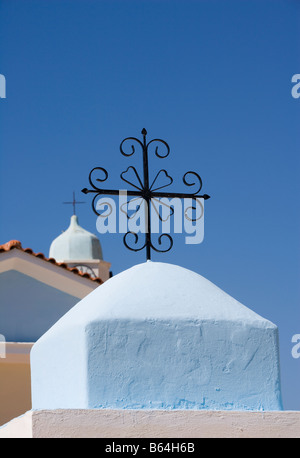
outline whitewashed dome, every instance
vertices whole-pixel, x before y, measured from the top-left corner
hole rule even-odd
[[[83,299],[68,312],[36,342],[31,351],[31,368],[33,409],[79,408],[144,409],[271,410],[281,410],[279,357],[277,327],[236,300],[199,274],[175,265],[149,261],[133,267],[111,278]]]
[[[55,238],[51,244],[49,252],[49,257],[54,259],[59,262],[64,262],[82,260],[103,260],[102,250],[100,242],[97,236],[87,231],[79,225],[77,215],[72,215],[69,228],[56,238]]]

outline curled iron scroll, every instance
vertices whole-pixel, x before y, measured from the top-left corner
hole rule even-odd
[[[191,171],[189,171],[185,173],[183,177],[183,181],[185,185],[190,187],[196,185],[197,183],[195,182],[198,181],[198,187],[197,191],[195,191],[190,195],[195,195],[199,193],[202,187],[202,180],[200,176],[195,172]],[[192,183],[187,180],[187,177],[191,175],[195,177],[196,177],[196,181],[193,182]]]
[[[150,141],[149,141],[146,147],[149,148],[149,145],[155,142],[157,142],[160,144],[165,145],[163,146],[167,149],[166,150],[165,154],[159,154],[159,146],[161,145],[157,145],[155,149],[155,155],[159,158],[165,158],[169,155],[170,151],[170,148],[168,144],[164,140],[160,139],[154,139]]]
[[[106,181],[108,178],[108,174],[107,170],[102,167],[96,167],[92,169],[89,175],[89,182],[94,189],[97,190],[99,189],[94,182],[95,181],[102,183]],[[100,172],[104,173],[104,178],[95,178],[94,179],[93,174],[94,176],[96,171],[102,171]],[[84,189],[83,192],[85,191]]]
[[[138,139],[134,137],[127,137],[121,142],[120,146],[120,150],[121,154],[127,157],[128,157],[132,156],[135,152],[135,148],[134,144],[131,144],[131,152],[129,153],[125,152],[123,148],[124,143],[129,141],[131,140],[138,143],[142,148],[143,150],[143,145],[141,141]]]
[[[165,253],[171,250],[171,249],[173,245],[173,241],[172,237],[168,234],[166,233],[162,233],[158,238],[158,244],[161,245],[162,245],[162,240],[163,238],[167,238],[169,241],[169,245],[167,248],[163,249],[155,247],[152,242],[152,238],[151,241],[151,248],[155,251],[161,253]]]
[[[124,235],[123,240],[124,245],[130,250],[136,252],[143,250],[146,247],[147,243],[145,242],[141,247],[135,248],[129,245],[128,241],[127,243],[128,236],[133,235],[134,237],[134,245],[137,245],[139,240],[139,237],[137,233],[130,231]]]

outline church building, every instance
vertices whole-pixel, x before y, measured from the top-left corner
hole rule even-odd
[[[79,301],[105,282],[111,276],[110,263],[103,260],[102,249],[99,239],[79,225],[77,216],[73,214],[68,228],[51,243],[48,258],[42,253],[35,253],[31,248],[23,248],[20,241],[12,240],[0,246],[0,294],[1,298],[0,307],[0,426],[15,417],[31,409],[30,351],[34,343],[66,313]]]

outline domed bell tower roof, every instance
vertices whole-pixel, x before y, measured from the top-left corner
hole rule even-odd
[[[71,262],[74,260],[103,260],[102,250],[100,242],[97,236],[87,231],[79,225],[77,215],[72,215],[69,228],[56,238],[53,241],[50,247],[49,256],[60,262]]]

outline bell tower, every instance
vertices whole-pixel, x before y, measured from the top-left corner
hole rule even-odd
[[[49,252],[49,257],[54,259],[58,262],[64,263],[71,267],[75,267],[80,271],[88,274],[95,278],[98,277],[105,281],[110,278],[110,268],[111,264],[103,260],[102,248],[98,237],[84,229],[79,224],[77,215],[73,214],[71,217],[70,224],[67,230],[52,241]]]

